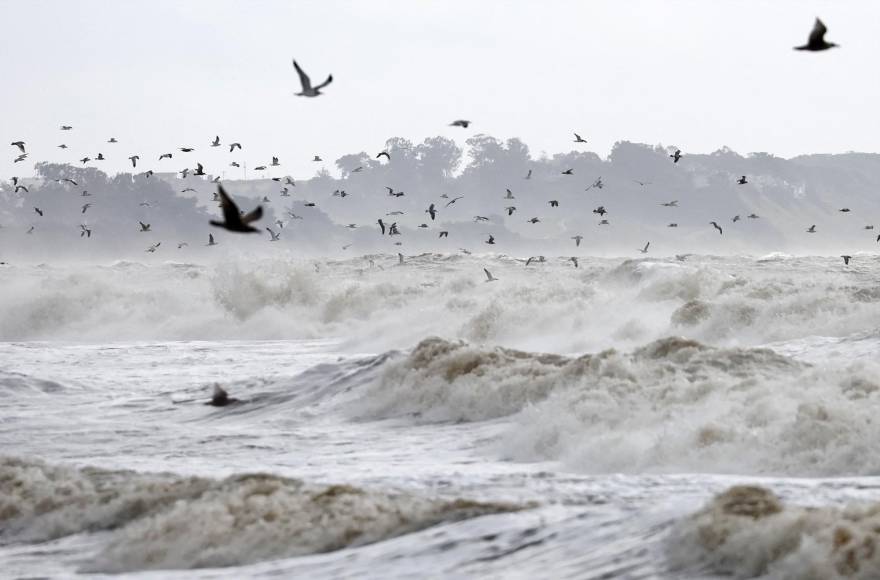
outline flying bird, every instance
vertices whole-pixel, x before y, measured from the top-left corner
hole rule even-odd
[[[35,212],[41,217],[43,217],[43,212],[40,208],[36,207],[34,207]]]
[[[386,231],[385,226],[385,225],[382,219],[378,219],[377,222],[381,230],[381,235],[384,235]]]
[[[57,148],[66,149],[69,147],[65,144],[61,144],[57,146],[59,147]]]
[[[823,51],[839,45],[825,41],[824,37],[827,31],[827,28],[819,18],[816,18],[813,28],[809,36],[806,44],[804,45],[794,47],[795,50],[814,51]]]
[[[673,201],[661,203],[661,206],[666,207],[678,207],[678,202],[677,200],[673,200]]]
[[[576,235],[571,238],[571,239],[575,240],[576,244],[576,247],[579,247],[581,242],[583,238],[584,237],[580,235]]]
[[[738,184],[743,185],[748,183],[748,182],[745,175],[742,175],[737,181]]]
[[[384,156],[384,158],[385,156],[389,162],[391,158],[389,153],[387,151],[383,151],[379,153],[376,156],[377,159]]]
[[[466,128],[468,128],[472,121],[459,119],[454,121],[450,124],[450,126]]]
[[[211,143],[211,147],[218,147],[221,145],[219,136],[215,136],[215,138]]]
[[[315,155],[312,161],[315,162],[322,162],[323,160],[320,156],[316,155]]]
[[[508,216],[512,216],[514,212],[515,212],[517,208],[514,206],[509,206],[505,208],[506,212],[507,210]]]
[[[573,169],[570,168],[562,172],[563,175],[573,175]]]
[[[490,235],[487,241],[485,241],[486,244],[493,245],[495,244],[495,240],[494,236]]]
[[[549,205],[554,208],[559,206],[559,204],[558,200],[550,200],[549,202],[548,200]]]
[[[527,174],[524,178],[528,180],[531,179],[532,173],[532,169],[529,169]]]
[[[80,226],[81,230],[81,234],[80,236],[81,238],[85,236],[85,237],[90,238],[92,230],[86,225],[82,224]]]
[[[211,246],[218,245],[217,243],[214,239],[212,234],[209,234],[209,240],[207,246]]]
[[[108,143],[118,143],[117,139],[115,137],[111,137],[108,141]]]
[[[137,160],[139,160],[139,156],[135,155],[131,156],[130,155],[129,159],[132,163],[132,167],[136,167],[137,164]]]
[[[674,165],[675,163],[676,165],[682,156],[681,152],[679,149],[676,149],[676,151],[668,157],[673,158]]]
[[[431,216],[431,220],[434,221],[436,216],[437,212],[435,208],[435,204],[431,203],[429,207],[426,211]]]
[[[642,254],[646,254],[648,251],[648,247],[649,249],[650,242],[647,242],[644,248],[639,248],[639,250]]]
[[[812,225],[805,231],[808,233],[816,233],[816,225]]]
[[[249,213],[242,215],[234,202],[223,189],[222,185],[218,185],[218,190],[221,200],[221,206],[224,216],[224,221],[210,220],[210,224],[233,232],[248,233],[258,232],[259,230],[249,224],[258,220],[262,217],[263,211],[262,206],[258,206]]]
[[[460,199],[461,199],[465,196],[460,196],[453,198],[453,199],[446,203],[445,207],[448,207],[453,204]]]
[[[68,131],[72,129],[74,127],[66,125],[63,125],[59,128],[63,131]]]
[[[841,258],[843,258],[845,265],[849,265],[849,263],[852,258],[852,256],[848,255],[842,255]]]
[[[723,231],[721,227],[714,221],[711,221],[710,223],[719,233],[719,235],[723,235]]]
[[[15,141],[10,143],[11,146],[15,146],[18,147],[22,154],[26,153],[25,146],[25,142],[23,141]]]
[[[203,166],[201,163],[197,163],[197,168],[194,170],[193,175],[199,176],[203,176],[206,174],[203,170]]]
[[[26,193],[30,192],[29,191],[27,187],[23,185],[15,185],[14,193],[18,193],[21,189],[22,190]]]
[[[484,268],[484,274],[485,272],[487,278],[486,282],[490,282],[497,281],[499,280],[493,276],[488,270],[489,269]]]
[[[230,143],[230,147],[229,151],[230,153],[234,151],[237,147],[240,151],[242,147],[240,143],[236,142],[231,144]]]
[[[164,153],[159,156],[159,161],[160,161],[167,158],[169,159],[173,158],[173,154],[171,153]]]
[[[574,141],[576,143],[586,143],[588,142],[579,135],[580,134],[574,133],[575,138]]]
[[[269,233],[271,237],[270,242],[275,242],[280,240],[280,233],[276,233],[271,229],[267,227],[268,228],[265,228]]]
[[[181,151],[187,153],[194,151],[194,148],[188,147],[182,147],[178,149]]]
[[[301,85],[301,92],[295,94],[298,96],[311,97],[315,97],[321,94],[320,89],[330,84],[334,80],[331,73],[326,80],[322,84],[312,87],[309,76],[304,72],[295,60],[293,60],[293,65],[297,72]]]
[[[146,224],[142,222],[139,221],[140,229],[141,232],[149,232],[151,227],[151,224]]]
[[[94,204],[90,203],[87,203],[82,206],[81,211],[82,214],[86,213],[86,211]]]
[[[572,262],[575,268],[579,268],[578,258],[573,256],[568,259]]]
[[[152,245],[146,250],[145,251],[147,252],[154,253],[156,250],[161,244],[161,242],[157,242],[157,243]]]

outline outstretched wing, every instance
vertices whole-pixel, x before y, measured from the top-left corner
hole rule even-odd
[[[491,280],[492,279],[492,275],[490,273],[485,267],[484,270],[484,271],[487,277],[487,280]]]
[[[220,203],[224,216],[224,221],[228,224],[233,224],[244,221],[240,215],[238,207],[225,191],[222,185],[218,185],[218,191],[220,198]]]
[[[333,81],[333,77],[331,73],[326,80],[324,82],[317,86],[315,88],[316,91],[328,85]]]
[[[293,60],[293,65],[297,72],[302,86],[303,92],[308,92],[311,88],[311,84],[310,79],[307,74],[303,71],[295,60]],[[332,76],[328,81],[332,80]]]
[[[808,44],[812,45],[816,44],[820,44],[823,42],[824,36],[827,31],[827,28],[821,20],[817,18],[808,40]]]
[[[263,210],[262,206],[258,206],[254,210],[242,216],[241,217],[241,223],[247,224],[259,220],[263,214]]]

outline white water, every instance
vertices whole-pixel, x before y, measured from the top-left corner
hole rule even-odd
[[[3,267],[0,274],[0,450],[0,569],[10,576],[61,576],[107,572],[187,578],[292,575],[304,577],[488,577],[667,578],[724,576],[787,578],[879,577],[880,555],[874,555],[877,485],[880,426],[873,413],[880,392],[878,260],[861,255],[847,268],[839,259],[786,257],[624,261],[583,259],[578,270],[560,259],[530,267],[507,257],[422,256],[397,267],[389,256],[330,263],[242,262],[223,266],[119,263],[107,266]],[[243,403],[221,409],[203,405],[216,381]],[[711,498],[739,483],[761,487],[730,498]],[[484,283],[483,266],[501,280]]]

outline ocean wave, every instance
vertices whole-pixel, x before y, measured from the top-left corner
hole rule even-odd
[[[350,406],[352,415],[363,419],[410,417],[420,421],[479,421],[509,416],[512,425],[496,446],[505,457],[522,461],[560,460],[572,469],[593,473],[696,472],[803,475],[877,474],[880,470],[880,455],[873,443],[880,435],[880,423],[874,420],[872,409],[880,395],[877,363],[866,361],[830,366],[814,366],[762,348],[714,348],[686,338],[668,337],[627,352],[612,350],[575,357],[492,348],[436,338],[426,339],[407,355],[390,360]]]
[[[6,457],[0,458],[0,539],[4,542],[36,542],[82,532],[113,530],[105,545],[83,565],[83,571],[109,573],[155,569],[179,569],[232,566],[336,550],[372,543],[447,522],[523,509],[513,504],[485,503],[461,499],[439,499],[403,492],[366,489],[345,485],[320,485],[267,474],[234,475],[221,480],[51,465],[41,462]]]
[[[880,578],[880,503],[834,507],[804,507],[786,504],[768,489],[754,486],[736,486],[719,495],[700,511],[679,523],[668,544],[670,559],[683,575],[719,574],[741,578],[764,578],[778,580],[828,580],[843,579],[866,580]]]

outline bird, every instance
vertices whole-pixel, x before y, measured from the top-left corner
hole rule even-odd
[[[382,151],[376,155],[376,157],[377,159],[384,156],[384,158],[385,156],[389,162],[391,158],[389,153],[386,151]]]
[[[154,174],[153,170],[148,170],[142,174],[144,175],[144,176],[148,178],[149,178]]]
[[[85,164],[92,160],[87,156],[81,159],[80,158],[80,162],[84,164]]]
[[[142,222],[139,221],[140,229],[141,232],[149,232],[151,227],[151,224],[146,224]]]
[[[72,129],[74,127],[66,125],[63,125],[59,128],[63,131],[68,131]]]
[[[752,219],[759,219],[759,217],[761,217],[756,214],[752,213],[748,215],[747,218]]]
[[[311,97],[315,97],[321,94],[320,90],[331,83],[334,79],[331,73],[326,80],[322,84],[312,87],[309,76],[305,73],[295,60],[293,60],[293,65],[297,72],[301,85],[301,92],[295,94],[298,96]]]
[[[323,160],[320,156],[316,155],[315,155],[312,161],[315,162],[322,162]]]
[[[398,252],[399,262],[400,265],[404,264],[404,257],[402,253]]]
[[[484,222],[489,221],[489,218],[484,216],[482,216],[476,215],[478,216],[474,216],[474,222]]]
[[[132,162],[132,166],[135,167],[136,167],[137,163],[137,160],[139,160],[139,156],[135,155],[128,157],[128,159]]]
[[[86,211],[94,204],[90,203],[87,203],[82,206],[81,211],[82,214],[86,213]]]
[[[232,144],[231,142],[229,151],[230,153],[233,152],[237,147],[240,151],[242,147],[240,143],[236,142],[233,143]]]
[[[741,219],[740,216],[741,215],[736,215],[732,218],[732,222],[735,223]]]
[[[668,156],[673,159],[674,164],[675,164],[679,161],[682,156],[680,149],[676,149],[674,153]]]
[[[812,225],[805,231],[808,233],[816,233],[816,225]]]
[[[527,180],[531,179],[532,173],[532,169],[529,169],[527,174],[524,179],[528,179]]]
[[[81,230],[81,234],[80,236],[81,238],[85,236],[88,238],[90,238],[92,230],[86,225],[82,224],[80,226]]]
[[[24,153],[15,158],[14,163],[16,163],[24,161],[28,156],[28,154]]]
[[[454,121],[449,126],[460,127],[467,129],[471,123],[471,122],[472,121],[459,119]]]
[[[242,215],[236,205],[223,188],[222,185],[218,185],[218,192],[221,199],[221,206],[224,216],[224,221],[210,220],[210,224],[233,232],[248,233],[258,232],[259,230],[249,224],[258,220],[262,217],[263,213],[262,206],[258,206],[249,213]]]
[[[70,178],[62,178],[61,181],[70,183],[75,186],[77,186],[78,185],[76,181]]]
[[[583,238],[584,237],[580,235],[576,235],[571,237],[575,242],[576,243],[576,247],[579,247]]]
[[[568,169],[562,172],[561,171],[562,175],[573,175],[573,169],[571,168]]]
[[[195,189],[191,187],[188,187],[182,190],[181,189],[181,193],[192,192],[196,192],[196,190]]]
[[[264,229],[269,232],[271,237],[270,242],[275,242],[280,240],[280,233],[276,233],[268,227]]]
[[[188,147],[182,147],[178,149],[181,151],[187,153],[194,151],[194,148]]]
[[[279,159],[278,157],[274,156],[272,158],[271,166],[280,166]]]
[[[723,231],[721,227],[714,221],[711,221],[710,224],[713,225],[714,228],[718,230],[719,234],[719,235],[723,235]]]
[[[352,173],[357,173],[362,172],[364,168],[361,166],[359,166],[357,167],[350,172]]]
[[[642,254],[646,254],[648,251],[648,247],[649,249],[650,242],[647,242],[644,248],[639,248],[639,250]]]
[[[506,197],[505,195],[504,199],[515,199],[515,197],[512,193],[512,192],[508,187],[506,190]]]
[[[10,143],[11,147],[12,146],[18,147],[22,154],[26,153],[25,147],[25,143],[26,142],[18,140],[20,141],[15,141]]]
[[[558,200],[550,200],[548,202],[551,207],[558,207],[559,205],[559,204]]]
[[[180,249],[186,246],[188,246],[188,243],[186,242],[180,242],[177,244],[177,248]]]
[[[234,161],[230,163],[230,166],[235,167],[240,167],[240,164]]]
[[[742,175],[737,181],[738,184],[743,185],[748,183],[745,175]]]
[[[287,176],[285,179],[285,184],[294,187],[296,186],[296,183],[293,181],[291,177]]]
[[[223,407],[232,404],[240,403],[241,401],[235,398],[229,397],[227,392],[217,383],[215,382],[211,400],[204,404],[217,407]]]
[[[35,212],[41,216],[39,217],[43,217],[43,212],[40,208],[34,207]]]
[[[587,143],[587,141],[582,138],[579,134],[575,133],[574,134],[575,137],[574,142],[577,143]]]
[[[489,282],[498,281],[498,279],[494,277],[488,269],[484,268],[483,267],[484,273],[485,273],[487,278],[485,282]]]
[[[29,229],[28,229],[26,233],[28,234],[32,234],[35,228],[35,226],[31,225]]]
[[[56,147],[63,149],[67,149],[69,147],[65,144],[61,144]]]
[[[568,259],[568,260],[572,262],[575,268],[579,268],[578,258],[573,256]]]
[[[154,253],[156,250],[161,244],[161,242],[157,242],[157,243],[152,245],[146,250],[145,251],[147,252]]]
[[[211,143],[211,147],[219,147],[220,145],[220,140],[219,136],[215,136],[215,138]]]
[[[678,202],[677,200],[673,200],[673,201],[661,203],[661,206],[666,207],[678,207]]]
[[[601,216],[604,216],[607,212],[607,210],[603,207],[605,206],[600,206],[593,210],[592,209],[592,213],[597,214]]]
[[[108,141],[108,143],[118,143],[117,139],[115,137],[111,137]]]
[[[254,168],[255,171],[261,171],[266,169],[267,168],[265,165],[261,165]]]
[[[29,191],[27,187],[23,185],[15,185],[14,193],[18,193],[20,191],[18,190],[22,190],[26,193],[30,192]]]
[[[838,46],[837,44],[825,41],[824,37],[827,31],[827,28],[819,18],[816,18],[813,28],[809,36],[806,44],[804,45],[794,47],[794,50],[813,51],[823,51]]]
[[[381,230],[381,235],[384,235],[386,231],[385,225],[382,219],[378,219],[377,222]]]
[[[263,196],[262,201],[264,203],[270,203],[271,201],[267,196]]]
[[[490,235],[487,241],[485,241],[486,244],[493,245],[495,244],[495,240],[494,236]]]
[[[159,156],[159,161],[160,161],[166,158],[170,159],[173,158],[173,154],[171,153],[164,153]]]
[[[211,246],[218,245],[217,243],[214,239],[212,234],[209,234],[209,240],[207,246]]]
[[[178,172],[181,176],[182,179],[186,179],[187,176],[190,170],[189,168],[184,168],[184,169]]]
[[[509,206],[505,208],[506,212],[507,210],[508,216],[512,216],[514,212],[515,212],[517,208],[514,206]]]
[[[601,175],[584,191],[588,191],[593,188],[602,189],[604,186]]]
[[[105,158],[102,153],[99,152],[97,155],[96,159],[97,161],[101,161],[105,160]]]
[[[448,207],[457,202],[458,200],[463,198],[465,196],[458,196],[446,203],[445,207]]]
[[[652,183],[653,182],[644,182],[639,180],[635,180],[633,181],[643,187]]]
[[[440,231],[439,234],[438,238],[448,237],[448,231]]]
[[[848,255],[841,255],[841,258],[843,258],[845,265],[849,265],[849,263],[852,258],[852,256]]]
[[[667,227],[672,228],[677,228],[678,226],[678,224],[676,223],[669,223],[667,226]]]
[[[850,211],[850,209],[848,208],[842,208],[837,211],[844,213],[849,213]]]
[[[527,220],[528,223],[535,224],[540,222],[540,220],[538,217],[534,217]]]
[[[429,207],[426,211],[431,216],[431,220],[434,221],[436,216],[437,212],[435,208],[435,204],[431,203]]]
[[[194,170],[193,175],[199,176],[203,176],[206,174],[203,170],[203,166],[201,163],[197,163],[197,168]]]
[[[91,194],[86,190],[84,190],[81,194],[81,196],[85,197],[86,196],[91,196]]]

